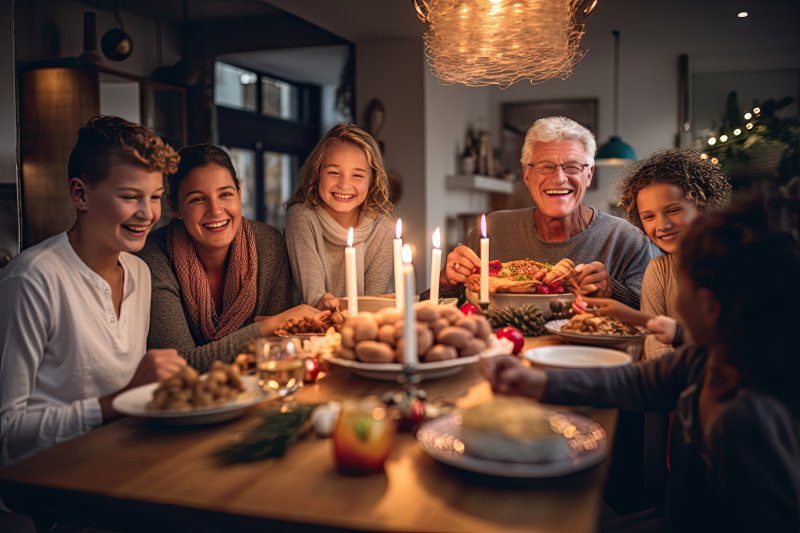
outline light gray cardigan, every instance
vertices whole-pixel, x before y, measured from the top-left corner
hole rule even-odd
[[[343,241],[347,230],[342,228],[339,242],[335,242],[331,236],[327,235],[320,217],[330,216],[320,208],[314,208],[307,204],[294,204],[288,209],[285,233],[287,247],[296,286],[301,295],[302,302],[315,306],[326,292],[338,297],[345,297],[346,291]],[[356,230],[363,239],[360,245],[355,244],[359,262],[358,275],[359,295],[381,295],[387,293],[393,273],[392,243],[394,228],[392,220],[386,214],[380,214],[374,219],[362,215]]]

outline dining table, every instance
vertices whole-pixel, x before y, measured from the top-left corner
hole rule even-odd
[[[596,530],[608,461],[561,477],[522,479],[476,474],[439,463],[427,455],[410,432],[398,433],[382,472],[365,475],[344,475],[337,471],[331,440],[310,433],[288,448],[282,457],[243,463],[223,462],[217,454],[260,420],[259,410],[270,407],[269,402],[254,406],[236,420],[194,427],[165,427],[132,417],[124,418],[43,451],[0,471],[0,497],[14,511],[63,523],[114,530],[201,531],[278,529],[283,530],[456,531],[514,531],[583,532]],[[321,403],[380,395],[399,387],[397,383],[366,379],[333,365],[322,378],[303,387],[295,396],[299,403]],[[492,392],[476,363],[451,376],[421,383],[430,400],[445,398],[461,410],[490,400]],[[602,425],[610,442],[617,422],[616,410],[580,408],[580,414]],[[557,337],[526,338],[526,348],[561,342]]]

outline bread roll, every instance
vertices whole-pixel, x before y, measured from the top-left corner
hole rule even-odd
[[[491,460],[522,463],[554,461],[566,458],[569,453],[569,445],[566,438],[552,430],[546,411],[535,401],[521,398],[499,397],[491,401],[474,407],[465,411],[462,417],[462,438],[467,454]]]

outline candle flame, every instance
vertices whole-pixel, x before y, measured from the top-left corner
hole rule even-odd
[[[412,261],[412,251],[410,246],[406,244],[404,244],[402,248],[401,254],[402,260],[404,264],[410,264]]]
[[[401,239],[402,235],[402,220],[398,217],[396,224],[396,237],[397,239]]]
[[[481,233],[483,238],[487,238],[487,233],[486,220],[485,213],[481,218]]]
[[[353,227],[350,227],[347,234],[347,245],[348,247],[352,247],[353,243],[353,239],[354,233]]]
[[[437,249],[441,248],[440,228],[438,227],[437,227],[432,236],[432,241],[433,247]]]

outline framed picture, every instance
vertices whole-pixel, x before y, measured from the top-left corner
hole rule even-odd
[[[598,107],[598,99],[594,98],[586,99],[546,100],[526,102],[506,103],[501,105],[502,130],[501,135],[501,163],[504,171],[513,172],[518,180],[522,180],[520,161],[521,151],[525,135],[533,123],[538,119],[550,116],[563,116],[574,120],[588,129],[594,134],[597,135]],[[593,180],[589,189],[597,188],[597,181]]]

